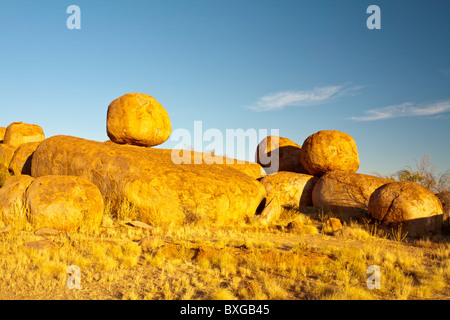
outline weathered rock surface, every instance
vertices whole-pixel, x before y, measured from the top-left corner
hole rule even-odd
[[[308,173],[314,175],[321,175],[327,172],[336,170],[350,172],[356,172],[359,167],[359,156],[355,141],[351,136],[343,132],[332,130],[323,130],[309,136],[303,143],[300,154],[300,159],[301,163]]]
[[[0,127],[0,143],[3,143],[4,137],[6,131],[6,127]]]
[[[267,194],[267,199],[277,197],[281,206],[287,208],[295,208],[312,206],[312,191],[315,184],[319,178],[311,175],[283,171],[266,176],[260,179],[261,183],[265,186]]]
[[[19,146],[15,152],[9,165],[9,171],[16,175],[31,175],[31,164],[32,156],[37,147],[41,142],[29,142],[31,143],[26,143]]]
[[[14,122],[9,125],[6,129],[4,139],[4,143],[11,145],[17,148],[22,144],[32,142],[39,142],[45,139],[44,132],[40,126],[33,124],[28,124],[21,122]]]
[[[312,196],[313,206],[322,209],[326,211],[330,211],[341,218],[353,217],[357,216],[366,215],[370,197],[375,190],[382,185],[393,181],[369,175],[339,171],[332,171],[325,174],[318,180],[313,189]]]
[[[114,142],[120,144],[128,144],[151,147],[161,144],[167,140],[171,133],[171,125],[169,116],[167,112],[159,102],[150,95],[137,93],[128,93],[112,101],[108,108],[107,121],[107,133],[109,138]]]
[[[281,171],[286,171],[300,173],[308,173],[301,163],[300,160],[300,155],[301,147],[294,142],[286,138],[277,136],[268,136],[261,141],[258,146],[256,152],[256,162],[258,163],[266,170],[267,174],[270,174]]]
[[[101,222],[103,213],[103,201],[101,193],[93,183],[83,178],[72,176],[66,176],[50,175],[36,178],[29,187],[26,194],[26,203],[29,210],[29,220],[33,226],[39,229],[44,228],[50,228],[62,231],[76,231],[82,228],[92,229],[99,226]]]
[[[413,237],[422,236],[430,233],[439,232],[442,226],[443,208],[441,203],[437,197],[427,189],[416,183],[412,182],[393,182],[382,186],[375,190],[370,198],[368,210],[369,216],[381,222],[383,226],[394,227],[402,226],[402,231],[407,232],[409,236]]]
[[[436,194],[436,195],[441,202],[441,203],[443,207],[443,225],[446,229],[450,229],[450,218],[449,220],[450,212],[450,191],[443,191],[441,192]]]
[[[183,150],[175,149],[171,150],[165,149],[160,149],[170,155],[171,159],[174,164],[200,164],[209,165],[213,164],[218,165],[224,165],[242,172],[256,179],[266,175],[264,168],[260,164],[216,155],[212,155],[207,153],[197,152],[189,150]]]
[[[265,188],[260,182],[239,171],[224,165],[192,164],[173,164],[170,151],[153,148],[146,148],[96,142],[68,136],[54,136],[42,142],[35,151],[32,162],[32,176],[36,177],[53,174],[62,175],[73,175],[83,177],[94,183],[100,190],[104,198],[108,198],[114,205],[126,200],[135,206],[141,215],[141,221],[154,225],[174,222],[179,223],[201,219],[220,224],[241,221],[250,216],[254,215],[260,203],[265,197]]]
[[[16,176],[10,177],[2,188],[0,188],[0,219],[6,223],[21,223],[27,220],[25,213],[25,206],[24,199],[27,188],[30,186],[34,179],[30,176],[25,175]]]
[[[2,168],[6,168],[4,169],[8,170],[10,163],[17,148],[13,146],[6,144],[0,144],[0,169]]]

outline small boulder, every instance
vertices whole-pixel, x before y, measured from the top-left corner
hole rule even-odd
[[[4,143],[15,147],[16,148],[25,143],[34,142],[39,142],[44,140],[45,138],[44,132],[40,126],[33,124],[28,124],[21,122],[14,122],[9,125],[6,129],[4,139]]]
[[[326,225],[329,231],[334,232],[343,228],[342,224],[340,220],[336,218],[330,218],[326,221]]]
[[[43,176],[35,179],[27,191],[26,198],[26,202],[29,209],[29,220],[36,229],[49,228],[64,231],[76,231],[83,227],[91,229],[99,226],[101,222],[103,213],[103,200],[100,192],[96,186],[91,182],[83,178],[71,176]]]
[[[391,228],[395,228],[401,225],[403,231],[407,232],[407,235],[411,237],[418,237],[426,235],[430,233],[440,232],[442,224],[443,212],[443,208],[441,202],[432,192],[418,184],[413,182],[393,182],[384,185],[375,190],[370,198],[368,212],[370,217],[380,222],[382,226],[386,226]]]
[[[300,155],[301,147],[294,142],[286,138],[277,136],[268,136],[259,143],[256,152],[256,162],[260,164],[265,170],[267,174],[270,174],[281,171],[286,171],[300,173],[307,173],[306,169],[303,166],[300,161]]]
[[[32,156],[34,152],[40,143],[41,142],[29,142],[31,143],[26,143],[19,146],[15,152],[9,165],[9,171],[16,175],[31,175],[31,164]]]
[[[32,177],[25,175],[16,176],[10,177],[2,188],[0,188],[0,220],[6,223],[16,223],[20,224],[27,221],[26,213],[26,207],[24,203],[24,199],[27,188],[30,186],[34,179]]]
[[[330,171],[337,170],[349,172],[356,172],[359,167],[359,156],[355,141],[351,136],[343,132],[332,130],[323,130],[309,136],[303,143],[300,154],[300,159],[301,163],[308,173],[314,175],[321,175]]]
[[[287,230],[292,232],[297,231],[299,231],[303,229],[303,224],[301,222],[297,221],[292,221],[288,223],[286,227]]]
[[[107,119],[107,134],[111,141],[120,144],[127,144],[150,147],[162,144],[168,139],[171,133],[171,124],[169,116],[167,112],[159,102],[150,95],[137,93],[128,93],[118,98],[111,102],[108,108]]]
[[[282,207],[289,208],[295,208],[312,206],[312,191],[315,184],[319,178],[311,175],[282,171],[261,178],[260,181],[266,189],[267,195],[269,199],[275,196],[277,197]]]

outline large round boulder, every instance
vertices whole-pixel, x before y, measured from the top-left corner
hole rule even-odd
[[[407,232],[408,236],[414,237],[421,236],[440,231],[442,226],[443,210],[441,202],[432,192],[418,184],[413,182],[393,182],[384,185],[375,190],[370,197],[368,212],[370,217],[378,221],[384,226],[395,228],[401,226],[403,232]]]
[[[29,209],[29,220],[37,229],[48,228],[64,231],[76,231],[81,228],[92,229],[99,226],[101,222],[103,213],[103,201],[102,196],[98,188],[91,182],[83,178],[71,176],[65,176],[51,175],[36,178],[27,190],[26,198],[26,202]]]
[[[286,138],[277,136],[268,136],[262,140],[257,147],[256,154],[256,162],[260,164],[265,170],[269,174],[281,171],[286,171],[298,173],[307,173],[306,169],[303,166],[300,161],[300,155],[301,147],[294,142]]]
[[[343,132],[332,130],[323,130],[309,136],[303,143],[300,154],[300,159],[301,163],[308,173],[314,175],[321,175],[327,172],[337,170],[349,172],[356,172],[359,167],[359,156],[355,141],[351,136]]]
[[[9,165],[9,171],[16,175],[31,175],[31,164],[32,156],[34,152],[40,143],[41,142],[31,142],[20,145],[14,153],[14,154]]]
[[[107,134],[111,141],[120,144],[129,144],[149,147],[159,145],[165,142],[169,137],[171,133],[171,124],[169,116],[167,112],[159,102],[150,95],[138,93],[128,93],[118,98],[111,102],[108,108],[107,119]]]
[[[314,186],[318,179],[317,177],[310,175],[284,171],[265,176],[259,180],[266,188],[268,202],[274,197],[278,198],[280,206],[287,208],[295,208],[312,206],[312,191]]]
[[[369,175],[340,171],[332,171],[324,174],[316,183],[312,192],[312,198],[313,206],[331,212],[341,218],[345,218],[361,216],[366,216],[368,205],[371,194],[379,187],[393,181]]]
[[[10,177],[2,188],[0,188],[0,220],[6,224],[13,223],[21,223],[27,220],[26,211],[26,207],[24,201],[25,194],[28,187],[30,186],[34,179],[32,177],[25,175],[16,176]]]
[[[28,124],[21,122],[14,122],[9,125],[6,129],[4,139],[4,143],[13,146],[17,148],[22,144],[32,142],[39,142],[44,140],[45,138],[44,132],[40,126],[33,124]]]

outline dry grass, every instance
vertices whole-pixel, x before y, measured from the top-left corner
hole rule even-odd
[[[133,300],[152,299],[212,299],[221,300],[246,299],[448,299],[450,276],[450,247],[448,239],[409,241],[400,233],[392,235],[381,234],[366,221],[346,221],[343,227],[353,230],[344,237],[334,237],[325,227],[325,221],[332,215],[328,213],[286,210],[273,225],[267,226],[251,221],[230,227],[218,227],[199,224],[177,225],[147,229],[133,227],[126,223],[136,218],[135,209],[125,205],[114,212],[107,206],[101,228],[92,232],[38,236],[29,224],[12,226],[0,234],[0,299],[129,299]],[[368,276],[366,270],[369,265],[378,265],[381,271],[381,289],[368,290],[366,283]],[[68,289],[66,283],[68,278],[67,267],[76,264],[81,270],[81,289]],[[295,229],[285,228],[292,221],[298,222]]]

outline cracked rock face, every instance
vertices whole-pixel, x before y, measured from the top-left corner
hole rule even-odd
[[[256,152],[256,162],[266,169],[267,174],[271,174],[276,172],[285,171],[300,173],[308,173],[301,163],[300,160],[300,155],[301,147],[294,142],[286,138],[277,136],[268,136],[261,141],[258,146]]]
[[[97,142],[69,136],[53,136],[42,142],[35,151],[32,161],[32,177],[48,175],[70,175],[82,177],[92,182],[98,187],[104,198],[111,201],[113,206],[125,201],[135,206],[139,213],[143,222],[153,225],[159,225],[171,223],[182,223],[201,220],[223,225],[242,221],[255,214],[259,205],[265,197],[266,193],[264,186],[257,180],[227,165],[207,164],[175,164],[172,160],[170,150]]]
[[[312,194],[312,199],[314,207],[320,208],[326,211],[331,211],[343,218],[364,215],[366,215],[370,197],[373,192],[379,187],[393,181],[369,175],[340,171],[331,171],[323,175],[317,182],[314,187]]]
[[[343,132],[332,130],[323,130],[309,136],[304,142],[301,149],[300,158],[301,163],[308,173],[314,175],[321,175],[327,172],[335,170],[350,172],[356,172],[359,167],[359,156],[355,141],[351,136]]]
[[[150,147],[159,145],[165,142],[169,137],[171,133],[171,124],[169,116],[167,112],[159,102],[150,95],[137,93],[128,93],[118,98],[111,102],[108,108],[107,119],[107,133],[109,138],[114,142],[120,144],[127,144]]]
[[[408,236],[415,237],[422,236],[431,233],[438,232],[441,230],[443,214],[443,208],[441,202],[432,192],[418,184],[413,182],[393,182],[382,186],[373,192],[370,198],[368,211],[370,217],[379,221],[385,226],[394,227],[402,226],[402,230],[408,233]]]

